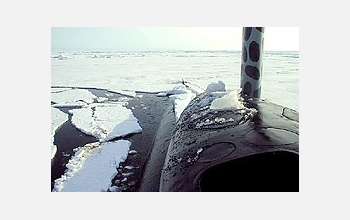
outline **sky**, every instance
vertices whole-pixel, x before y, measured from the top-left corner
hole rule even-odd
[[[242,44],[242,27],[51,27],[51,50],[110,50],[114,51],[125,50],[241,50]],[[264,38],[265,36],[264,46],[265,50],[299,51],[299,27],[265,27]]]

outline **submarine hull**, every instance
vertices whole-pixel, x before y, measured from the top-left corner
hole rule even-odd
[[[178,191],[189,192],[211,191],[215,192],[224,191],[232,192],[237,191],[299,191],[299,112],[267,101],[250,99],[243,101],[244,109],[220,109],[212,110],[207,106],[203,106],[203,100],[208,99],[204,92],[191,101],[178,120],[171,138],[162,170],[159,185],[159,192],[174,192]]]

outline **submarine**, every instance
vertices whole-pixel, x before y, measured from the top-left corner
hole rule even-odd
[[[243,27],[242,38],[241,81],[241,91],[237,94],[239,106],[235,108],[210,108],[215,100],[225,98],[214,93],[206,92],[199,94],[188,104],[176,122],[170,115],[174,113],[169,109],[164,115],[156,136],[153,148],[143,172],[139,191],[178,192],[299,192],[299,112],[289,108],[261,99],[261,87],[263,60],[264,27]],[[167,125],[174,123],[174,128]]]

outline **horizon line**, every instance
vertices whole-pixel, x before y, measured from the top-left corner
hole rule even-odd
[[[172,51],[191,52],[196,52],[200,51],[202,52],[209,51],[207,52],[214,51],[225,51],[242,52],[242,50],[232,49],[184,49],[115,49],[117,50],[100,49],[52,49],[51,47],[51,52],[159,52]],[[265,48],[264,52],[268,51],[269,52],[299,52],[299,50],[276,50],[278,49],[270,50],[266,50]]]

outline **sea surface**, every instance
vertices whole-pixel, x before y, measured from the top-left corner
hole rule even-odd
[[[51,86],[87,87],[92,88],[105,89],[118,92],[122,91],[126,92],[131,91],[156,92],[165,91],[171,89],[182,82],[183,80],[187,82],[197,91],[204,91],[208,84],[222,80],[225,84],[227,89],[240,89],[241,59],[241,51],[120,51],[116,52],[96,51],[53,51],[51,54]],[[263,58],[262,83],[262,91],[261,98],[271,101],[298,111],[299,109],[299,51],[264,51]]]

